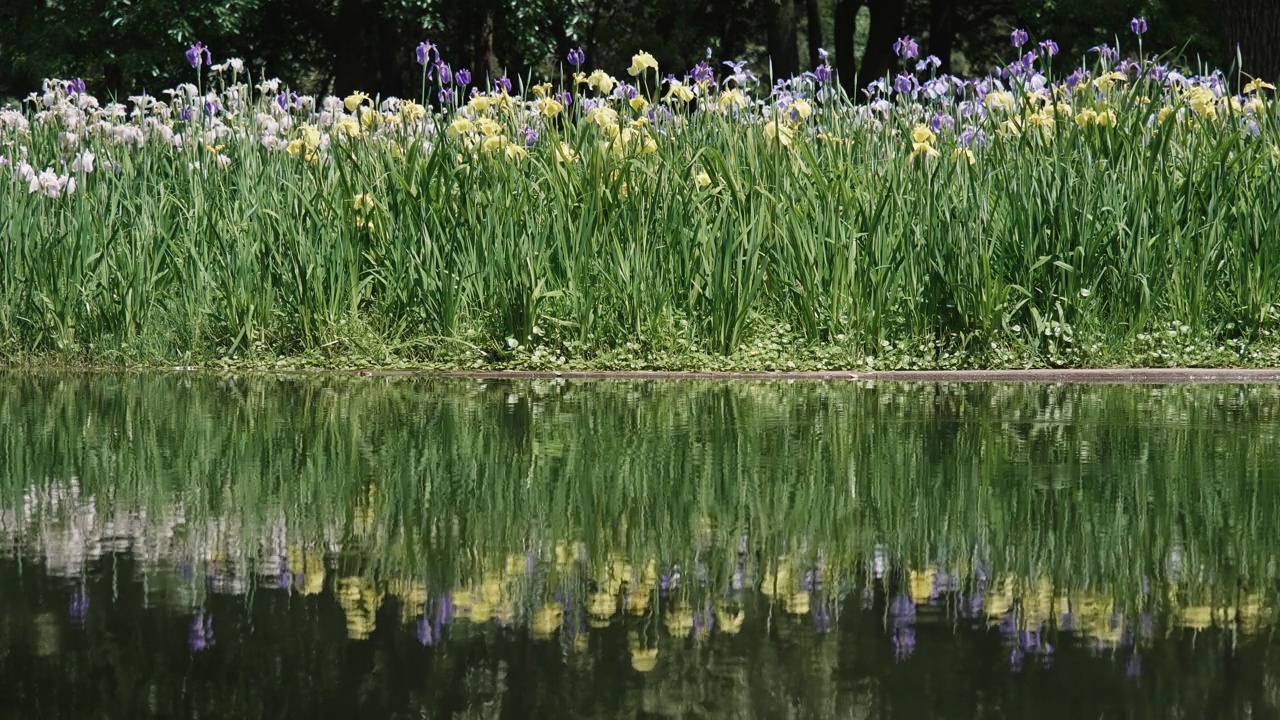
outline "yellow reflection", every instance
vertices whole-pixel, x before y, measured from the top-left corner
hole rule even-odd
[[[548,639],[561,627],[563,620],[563,609],[556,603],[546,603],[534,613],[530,625],[533,636],[539,639]]]
[[[362,640],[368,638],[376,627],[376,615],[384,596],[376,591],[372,582],[361,576],[342,577],[338,581],[338,601],[344,611],[349,639]]]

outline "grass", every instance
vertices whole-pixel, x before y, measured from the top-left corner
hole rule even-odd
[[[10,364],[125,365],[376,365],[447,368],[752,369],[1155,366],[1269,366],[1280,362],[1280,174],[1280,121],[1271,89],[1255,83],[1234,93],[1222,73],[1178,74],[1159,62],[1099,60],[1073,88],[1042,59],[995,84],[991,77],[932,100],[920,93],[883,91],[856,105],[830,84],[797,77],[776,92],[747,78],[684,82],[696,98],[663,100],[656,69],[606,95],[598,82],[509,94],[491,89],[460,105],[447,97],[434,108],[402,101],[296,99],[227,72],[162,101],[135,98],[133,116],[49,81],[44,99],[0,121],[0,151],[15,181],[0,185],[0,359]],[[29,178],[46,166],[77,188],[31,192]]]

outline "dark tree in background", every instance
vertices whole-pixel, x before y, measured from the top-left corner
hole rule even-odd
[[[771,71],[774,77],[790,77],[799,72],[800,65],[798,50],[798,18],[796,0],[764,0],[766,20],[767,51],[771,62]]]
[[[1229,50],[1239,49],[1241,69],[1245,74],[1273,81],[1280,77],[1280,0],[1220,0],[1225,39]]]
[[[664,71],[679,74],[711,54],[714,60],[748,59],[759,75],[787,76],[819,63],[819,47],[830,49],[842,83],[851,92],[875,78],[901,69],[891,45],[903,33],[916,37],[923,53],[939,56],[944,72],[980,73],[1013,56],[1007,38],[1012,27],[1026,27],[1035,39],[1054,38],[1070,63],[1084,56],[1091,45],[1119,40],[1125,52],[1135,49],[1128,18],[1145,15],[1151,30],[1143,39],[1146,51],[1172,51],[1192,67],[1199,61],[1275,81],[1280,75],[1280,0],[391,0],[224,0],[210,4],[185,0],[0,0],[0,100],[25,96],[45,77],[84,77],[95,92],[124,96],[144,89],[153,92],[194,77],[181,53],[197,39],[210,46],[217,59],[240,56],[258,77],[278,76],[302,91],[344,93],[356,89],[415,98],[421,92],[422,68],[414,63],[413,48],[430,38],[453,69],[468,68],[480,86],[504,74],[518,81],[553,77],[566,70],[562,61],[569,48],[582,46],[590,65],[622,76],[632,54],[641,48],[654,54]]]

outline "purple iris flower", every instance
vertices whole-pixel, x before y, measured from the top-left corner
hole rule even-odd
[[[1085,81],[1088,77],[1088,72],[1080,68],[1076,68],[1066,79],[1066,83],[1069,88],[1073,88]]]
[[[434,55],[438,58],[438,50],[436,46],[429,41],[423,41],[416,46],[415,53],[415,57],[418,64],[426,66],[430,60],[430,56]]]
[[[737,61],[725,61],[722,63],[733,71],[730,77],[738,87],[741,87],[751,80],[755,79],[754,73],[746,69],[747,60],[741,60]]]
[[[555,97],[566,108],[570,106],[573,100],[572,93],[567,90],[558,93]]]
[[[906,59],[913,59],[917,57],[919,52],[918,43],[909,36],[902,36],[893,45],[894,52],[901,58]]]
[[[938,112],[932,117],[930,125],[934,132],[939,133],[953,129],[954,125],[954,119],[946,113]],[[930,597],[935,598],[945,591],[946,585],[940,585],[935,579],[935,585]]]
[[[511,80],[506,76],[502,76],[495,81],[496,86],[503,89],[503,91],[509,94],[511,92],[512,86]]]
[[[207,65],[211,65],[211,55],[209,50],[202,43],[197,42],[186,51],[185,56],[192,67],[198,69],[201,64]]]
[[[1103,59],[1109,61],[1114,61],[1119,55],[1118,50],[1112,48],[1104,43],[1090,48],[1088,52],[1098,52]]]
[[[211,100],[204,103],[204,111],[206,116],[210,117],[215,116],[220,112],[221,108],[220,103]]]
[[[1024,29],[1019,28],[1012,32],[1010,37],[1012,45],[1017,48],[1020,48],[1029,41],[1029,33]]]
[[[1044,40],[1039,45],[1041,49],[1045,54],[1047,56],[1052,57],[1059,53],[1059,46],[1054,40]]]
[[[283,110],[287,110],[288,106],[288,97],[284,91],[281,91],[276,98],[276,102],[279,107]]]
[[[817,67],[814,71],[813,76],[816,82],[823,84],[827,83],[832,78],[832,71],[829,65],[823,64]]]
[[[434,69],[441,83],[448,86],[453,80],[453,74],[449,65],[437,60],[434,65]]]
[[[573,67],[578,68],[584,64],[585,60],[585,54],[582,48],[578,47],[569,51],[567,60]]]
[[[442,103],[448,104],[453,102],[455,94],[453,89],[446,88],[441,90],[438,94],[438,100]]]
[[[192,650],[197,652],[205,650],[214,644],[214,636],[211,616],[201,613],[192,618],[189,635],[189,645]]]
[[[895,78],[893,86],[896,91],[900,93],[908,93],[913,94],[918,88],[918,82],[913,74],[903,72]]]
[[[69,82],[67,89],[69,95],[86,93],[86,84],[82,79],[78,78]]]
[[[532,126],[525,126],[522,130],[527,147],[532,147],[536,144],[538,137],[538,132]]]
[[[704,61],[690,71],[690,77],[696,82],[703,83],[701,82],[709,83],[714,82],[714,72],[707,61]]]
[[[465,68],[458,70],[454,75],[454,80],[456,84],[464,87],[470,85],[472,78],[470,71]]]
[[[817,52],[821,63],[826,63],[829,57],[829,52],[822,48],[819,48]]]
[[[1148,31],[1148,24],[1144,17],[1137,17],[1132,19],[1131,20],[1130,25],[1131,31],[1135,34],[1140,36]]]
[[[189,106],[185,106],[180,109],[179,113],[179,117],[181,121],[189,122],[192,118],[191,108]]]
[[[960,138],[960,142],[962,146],[967,147],[974,145],[981,147],[985,146],[985,135],[982,129],[970,126],[965,129]],[[975,593],[973,601],[980,609],[983,599],[981,593]]]

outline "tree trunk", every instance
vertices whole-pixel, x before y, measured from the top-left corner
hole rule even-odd
[[[798,24],[795,0],[767,0],[766,5],[767,35],[767,47],[771,62],[772,80],[790,78],[799,72],[799,61],[797,37]]]
[[[493,10],[489,8],[482,16],[476,36],[474,55],[474,59],[477,76],[475,81],[476,85],[483,88],[489,86],[502,75],[496,66],[494,50],[494,15]]]
[[[855,40],[858,10],[863,4],[863,0],[839,0],[834,10],[834,43],[836,72],[841,85],[845,92],[852,97],[856,97],[858,81],[857,62],[855,55]]]
[[[1239,69],[1246,75],[1272,82],[1280,80],[1280,0],[1218,0],[1222,15],[1229,62],[1235,62],[1237,51],[1240,57]]]
[[[954,21],[956,0],[930,0],[930,16],[928,52],[937,57],[941,62],[939,73],[948,75],[951,71],[952,50],[955,36]]]
[[[863,60],[859,81],[863,87],[877,79],[884,77],[897,67],[897,58],[893,49],[893,43],[902,35],[905,0],[869,0],[870,22],[867,45]]]
[[[810,68],[816,68],[821,62],[818,51],[823,45],[821,11],[818,0],[806,0],[807,28],[809,51],[809,60]]]
[[[340,97],[356,90],[376,91],[376,59],[372,51],[374,44],[372,36],[375,31],[372,20],[375,11],[363,0],[343,0],[337,10],[334,35],[335,39],[334,74],[333,92]]]

